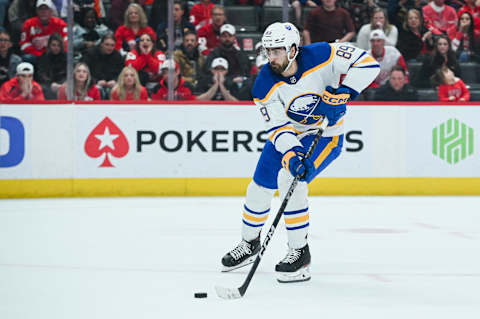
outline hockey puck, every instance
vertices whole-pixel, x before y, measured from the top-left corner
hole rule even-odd
[[[205,292],[196,292],[198,293],[194,293],[194,297],[197,298],[207,298],[207,293]]]

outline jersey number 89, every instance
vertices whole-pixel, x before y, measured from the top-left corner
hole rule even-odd
[[[336,51],[336,55],[337,55],[346,59],[350,59],[352,55],[353,54],[351,53],[355,51],[355,48],[348,46],[339,46],[337,50]]]

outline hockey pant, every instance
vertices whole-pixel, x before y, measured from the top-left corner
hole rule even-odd
[[[242,238],[249,241],[258,237],[262,228],[269,215],[271,203],[274,193],[278,188],[280,199],[284,198],[294,178],[281,164],[282,154],[276,150],[271,142],[267,140],[257,165],[253,178],[248,187],[243,212]],[[342,147],[344,135],[321,138],[311,157],[315,165],[316,171],[308,181],[298,183],[284,211],[284,219],[287,231],[289,247],[297,249],[306,246],[309,223],[308,198],[308,184],[334,160],[340,155]],[[315,135],[308,135],[300,141],[307,150],[314,139]]]

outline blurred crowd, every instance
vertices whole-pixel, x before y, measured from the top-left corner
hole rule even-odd
[[[72,50],[74,63],[73,74],[74,100],[168,100],[168,85],[173,83],[174,100],[216,100],[235,101],[252,99],[251,91],[257,74],[268,61],[263,52],[259,38],[254,42],[238,41],[244,28],[226,18],[233,6],[250,6],[258,16],[259,25],[252,27],[260,36],[264,28],[262,21],[268,6],[282,6],[283,0],[226,0],[174,1],[173,14],[174,26],[173,55],[168,57],[167,0],[73,0],[74,19],[72,48],[67,48],[67,0],[0,0],[0,100],[67,100],[67,51]],[[435,90],[437,101],[469,101],[471,87],[462,80],[462,65],[476,65],[480,60],[480,0],[387,0],[290,0],[289,8],[293,13],[293,21],[301,31],[303,45],[321,41],[351,43],[367,51],[380,63],[381,71],[377,78],[362,95],[361,99],[384,101],[417,101],[423,88]],[[418,70],[413,73],[408,68],[417,64]],[[244,51],[246,44],[250,45],[249,52]]]

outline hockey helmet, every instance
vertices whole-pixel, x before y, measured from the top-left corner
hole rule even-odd
[[[291,23],[287,22],[283,23],[279,22],[275,22],[267,27],[262,37],[262,44],[264,48],[272,48],[285,47],[288,53],[290,51],[291,47],[295,44],[298,49],[300,41],[300,35],[298,29]]]
[[[267,27],[262,37],[262,44],[265,51],[269,48],[275,48],[284,47],[287,53],[288,64],[284,71],[288,70],[299,53],[298,49],[300,42],[300,35],[298,29],[291,23],[287,22],[283,23],[279,22],[275,22]],[[293,57],[290,56],[291,49],[294,44],[297,48]]]

